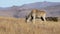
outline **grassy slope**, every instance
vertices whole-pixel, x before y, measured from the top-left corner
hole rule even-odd
[[[60,34],[60,23],[58,22],[49,22],[51,21],[43,22],[38,20],[37,19],[35,24],[31,23],[33,22],[27,23],[26,23],[24,18],[20,18],[16,19],[18,18],[5,17],[0,17],[0,34]]]

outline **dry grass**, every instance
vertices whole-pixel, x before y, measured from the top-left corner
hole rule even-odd
[[[0,17],[0,34],[60,34],[60,21],[56,22],[50,21],[44,22],[40,20],[36,19],[36,23],[34,25],[32,22],[28,23],[26,23],[24,18],[20,18],[16,19],[18,18],[5,17]]]

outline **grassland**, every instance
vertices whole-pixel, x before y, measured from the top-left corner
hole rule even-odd
[[[7,17],[0,17],[0,34],[60,34],[60,21],[56,22],[52,21],[48,21],[44,22],[40,20],[36,19],[36,23],[34,25],[32,22],[26,23],[24,18],[19,18]]]

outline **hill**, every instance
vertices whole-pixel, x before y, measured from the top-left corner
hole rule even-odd
[[[60,7],[60,2],[37,2],[35,3],[25,4],[21,6],[16,6],[8,7],[4,8],[0,7],[0,16],[4,16],[11,17],[18,17],[16,18],[21,17],[21,18],[24,17],[30,13],[32,9],[39,9],[40,10],[41,9],[46,10],[47,14],[47,16],[58,16],[59,18],[60,14],[60,9],[59,11]]]

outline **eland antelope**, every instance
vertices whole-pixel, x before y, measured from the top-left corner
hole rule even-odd
[[[30,14],[26,17],[26,22],[32,21],[33,18],[33,23],[35,23],[36,16],[37,17],[42,18],[44,22],[45,20],[46,22],[45,16],[46,18],[46,12],[43,10],[41,10],[33,9]]]

